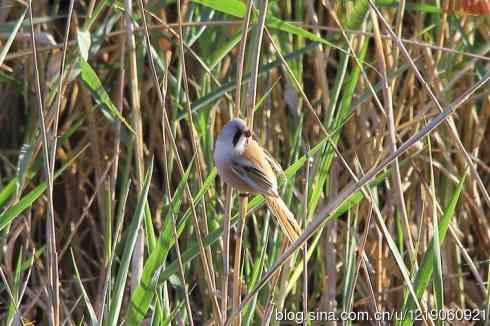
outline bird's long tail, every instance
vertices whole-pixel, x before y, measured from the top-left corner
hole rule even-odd
[[[270,197],[266,196],[265,198],[267,202],[269,208],[273,214],[276,218],[282,230],[291,242],[293,242],[298,239],[300,234],[301,234],[301,230],[293,214],[286,205],[280,197]]]

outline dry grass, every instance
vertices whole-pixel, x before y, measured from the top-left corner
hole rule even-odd
[[[36,1],[31,8],[23,1],[4,0],[0,5],[0,148],[0,318],[2,325],[156,324],[247,325],[278,323],[281,311],[295,312],[296,323],[309,312],[377,312],[418,310],[428,312],[418,324],[440,325],[433,312],[466,312],[466,324],[483,325],[482,316],[490,314],[490,214],[490,19],[483,2],[443,0],[440,8],[436,2],[376,1],[255,1],[222,0],[168,1]],[[290,245],[265,208],[261,197],[240,198],[217,177],[212,156],[216,133],[233,116],[242,116],[254,130],[256,139],[274,155],[286,171],[280,192],[304,229],[300,239]],[[352,324],[380,324],[376,321],[355,320]]]

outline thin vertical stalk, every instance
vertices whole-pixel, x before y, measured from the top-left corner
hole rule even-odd
[[[432,146],[430,138],[428,136],[427,141],[429,158],[430,180],[430,194],[432,201],[432,212],[433,242],[433,269],[434,273],[433,278],[433,285],[435,301],[435,308],[439,310],[443,310],[444,300],[444,288],[442,272],[440,239],[439,232],[438,216],[437,207],[438,205],[436,193],[434,175],[434,163],[432,155]],[[443,325],[443,321],[439,320],[436,320],[437,325]],[[484,295],[485,291],[483,291]]]
[[[282,266],[272,279],[270,283],[271,285],[271,289],[268,294],[266,302],[267,302],[267,306],[266,306],[264,315],[266,316],[261,324],[262,325],[269,325],[273,309],[276,305],[273,299],[283,270]],[[283,238],[283,239],[280,245],[280,253],[284,252],[289,242],[287,238]],[[275,308],[278,309],[278,307]]]
[[[231,208],[233,204],[233,188],[227,185],[226,186],[225,205],[224,228],[224,238],[223,259],[224,269],[223,288],[222,310],[223,316],[222,321],[223,325],[227,319],[228,297],[229,269],[229,254],[230,232]],[[247,6],[247,11],[242,24],[242,37],[241,37],[239,53],[237,61],[237,72],[235,94],[235,99],[234,116],[239,118],[241,109],[241,86],[244,67],[246,45],[251,16],[251,12],[253,1],[249,0]]]
[[[138,78],[138,74],[135,38],[134,33],[134,26],[131,18],[132,14],[132,0],[125,0],[126,13],[125,17],[127,37],[127,46],[129,61],[130,87],[131,97],[132,119],[132,124],[135,131],[135,155],[138,183],[138,191],[141,192],[142,188],[142,182],[144,173],[143,150],[143,137],[139,87]],[[142,271],[143,265],[144,235],[142,231],[142,225],[140,230],[136,244],[134,254],[131,263],[131,288],[135,289],[139,281]]]
[[[356,269],[350,290],[348,293],[346,303],[347,301],[347,310],[348,312],[352,311],[353,303],[353,298],[354,290],[356,287],[357,282],[361,265],[364,261],[365,253],[365,249],[367,242],[369,230],[371,226],[371,221],[373,209],[372,204],[371,204],[369,209],[369,213],[366,219],[365,226],[362,238],[357,250],[358,253],[356,265]],[[378,264],[382,258],[382,254],[378,255],[381,259],[378,260]],[[380,273],[378,281],[381,279],[381,273]],[[380,244],[379,249],[381,250],[382,246]]]
[[[252,58],[251,73],[251,77],[249,87],[248,86],[245,102],[245,106],[247,117],[247,124],[250,129],[253,129],[253,125],[254,109],[256,100],[258,75],[261,48],[265,25],[265,21],[267,12],[268,0],[262,0],[260,9],[259,10],[259,20],[257,28],[257,32],[253,50],[252,53],[255,53],[255,57]]]
[[[233,293],[233,307],[237,307],[240,305],[241,295],[241,262],[242,242],[244,230],[246,222],[247,203],[246,197],[242,199],[242,204],[240,208],[240,220],[239,231],[236,236],[235,247],[234,266],[234,270]],[[237,317],[235,325],[241,325],[241,315]]]
[[[40,78],[39,74],[37,53],[32,8],[32,1],[29,1],[29,13],[32,51],[34,66],[36,96],[38,107],[41,130],[44,167],[45,174],[47,178],[48,187],[47,191],[48,195],[48,211],[46,225],[46,235],[48,243],[47,248],[47,271],[48,275],[47,290],[48,298],[49,320],[53,326],[58,326],[60,317],[59,296],[58,258],[56,248],[55,224],[54,219],[53,186],[53,175],[50,170],[49,146],[48,141],[46,124],[44,115],[43,102],[41,93]]]
[[[240,116],[241,100],[241,86],[243,74],[244,66],[246,45],[248,33],[250,23],[252,4],[253,6],[253,1],[249,0],[247,6],[247,11],[243,21],[242,30],[242,37],[240,42],[240,46],[239,55],[237,59],[237,73],[235,95],[235,105],[234,116]]]
[[[392,89],[388,82],[387,65],[382,41],[380,37],[380,33],[377,16],[371,8],[371,13],[375,37],[375,42],[379,61],[379,65],[382,76],[383,93],[388,129],[389,148],[391,152],[395,152],[397,147],[396,144],[396,129],[394,119],[392,93]],[[410,224],[408,220],[408,216],[404,198],[399,164],[398,159],[394,159],[393,171],[394,173],[392,181],[395,189],[398,204],[398,208],[401,214],[403,223],[404,231],[407,240],[408,254],[409,252],[411,262],[415,269],[417,268],[417,259],[414,246],[413,239],[410,229]]]
[[[307,267],[308,259],[308,244],[306,240],[303,246],[303,311],[305,316],[308,316],[308,271]],[[303,229],[307,225],[308,209],[308,196],[310,172],[310,159],[311,158],[307,157],[306,166],[306,173],[305,178],[306,180],[304,190],[304,208],[303,213],[304,217],[303,224]],[[307,318],[304,318],[303,324],[306,325],[307,323]],[[310,150],[309,145],[306,154],[307,156]]]
[[[226,188],[225,205],[223,233],[223,273],[222,296],[221,306],[222,314],[222,325],[226,322],[227,317],[228,301],[229,273],[229,254],[230,232],[230,225],[232,205],[233,191],[231,187],[227,185]]]
[[[318,45],[314,50],[314,62],[317,68],[313,70],[317,79],[322,93],[321,98],[324,110],[327,110],[329,107],[330,98],[328,81],[326,65],[326,56],[322,44],[318,44]],[[306,17],[307,21],[310,21],[313,26],[313,31],[317,36],[321,37],[319,25],[318,17],[315,11],[314,4],[314,0],[307,0],[306,3],[307,10],[306,11]]]
[[[67,21],[67,25],[65,30],[65,34],[62,55],[59,78],[58,89],[58,99],[56,107],[54,123],[53,128],[51,135],[53,143],[52,147],[51,160],[50,164],[51,173],[54,174],[55,160],[56,155],[57,139],[57,133],[62,99],[63,81],[64,69],[65,71],[66,54],[68,45],[68,41],[72,14],[73,14],[74,0],[70,0],[68,16]]]
[[[265,20],[267,12],[268,0],[262,0],[259,12],[259,19],[255,41],[253,45],[254,49],[252,53],[255,53],[255,57],[252,58],[251,73],[251,78],[249,86],[248,84],[247,95],[245,101],[245,107],[247,115],[247,124],[249,129],[253,130],[253,122],[254,110],[256,99],[258,75],[260,56],[263,34],[265,26]],[[240,306],[241,298],[241,281],[240,274],[241,247],[243,231],[246,221],[248,202],[248,197],[244,196],[241,201],[240,218],[240,231],[238,235],[239,237],[236,242],[235,255],[233,305],[233,311]],[[241,313],[236,320],[235,325],[240,326],[241,324]],[[249,4],[250,7],[254,4]],[[241,99],[235,99],[238,101]]]
[[[138,78],[138,72],[137,65],[138,67],[136,52],[136,46],[134,32],[134,26],[131,17],[133,12],[132,7],[132,0],[125,0],[126,13],[125,17],[127,37],[127,47],[129,63],[130,85],[131,98],[132,116],[133,127],[136,133],[135,155],[138,180],[138,187],[142,187],[141,182],[142,180],[144,167],[143,162],[143,147],[142,124],[141,114],[140,97]]]
[[[180,246],[178,240],[179,237],[176,228],[176,212],[174,212],[173,206],[170,204],[170,211],[172,219],[172,230],[175,241],[175,245],[177,256],[179,274],[184,290],[184,295],[187,313],[189,317],[189,324],[192,326],[194,325],[188,290],[188,285],[185,279],[183,264],[182,262]],[[163,115],[162,116],[162,141],[163,145],[162,152],[163,150],[164,172],[165,186],[166,192],[169,202],[173,202],[173,196],[171,191],[167,152],[167,143]],[[166,61],[166,70],[164,78],[164,84],[162,88],[163,102],[164,104],[166,99],[168,80],[168,68],[170,63],[171,53],[168,51]],[[143,8],[142,0],[139,0],[141,11],[144,13]],[[166,110],[165,106],[162,110]]]
[[[125,39],[122,35],[120,38],[120,67],[117,93],[116,102],[118,110],[122,114],[124,107],[124,90],[126,71],[125,67],[125,63],[126,43]],[[114,159],[113,167],[111,177],[112,198],[114,207],[113,206],[113,211],[115,210],[116,192],[116,183],[119,165],[120,143],[121,125],[121,121],[117,119],[115,128],[113,157]]]

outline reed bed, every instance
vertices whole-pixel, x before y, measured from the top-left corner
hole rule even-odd
[[[5,325],[261,325],[273,324],[430,325],[489,325],[490,305],[490,87],[490,4],[486,1],[325,0],[273,1],[207,0],[125,1],[20,1],[0,0],[0,294],[0,324]],[[242,196],[219,180],[213,160],[214,141],[221,127],[235,115],[243,118],[254,131],[254,138],[271,153],[285,170],[280,179],[280,193],[304,231],[298,240],[290,244],[258,195]]]

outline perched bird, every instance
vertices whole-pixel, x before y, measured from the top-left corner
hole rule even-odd
[[[294,216],[280,197],[277,188],[277,181],[275,173],[272,167],[277,167],[278,165],[262,148],[252,137],[252,133],[243,120],[238,118],[234,118],[225,124],[223,128],[220,132],[217,139],[214,152],[214,158],[218,173],[225,183],[243,193],[258,193],[264,195],[268,206],[271,211],[276,218],[282,230],[291,242],[297,239],[301,233],[300,228]]]

